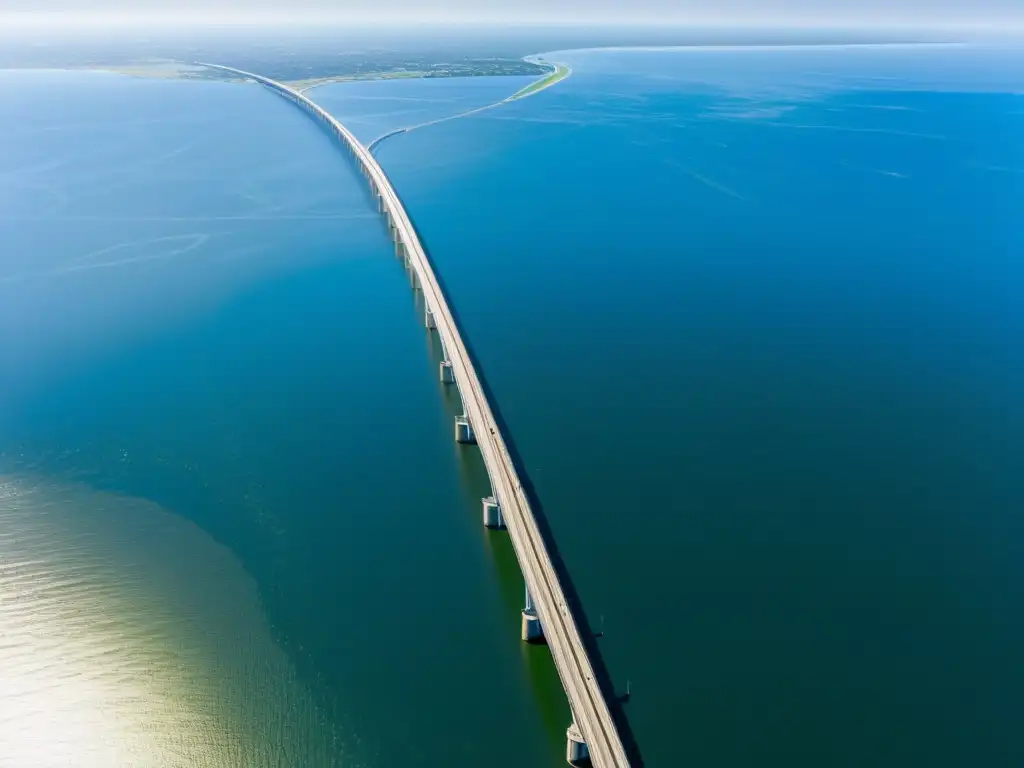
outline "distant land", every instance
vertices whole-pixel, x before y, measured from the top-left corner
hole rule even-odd
[[[215,61],[303,87],[330,80],[513,75],[538,77],[552,72],[551,67],[537,63],[535,56],[538,52],[613,46],[797,45],[839,43],[950,42],[949,36],[926,31],[814,29],[765,29],[681,27],[641,28],[570,26],[457,25],[449,28],[374,28],[328,27],[315,29],[243,27],[235,28],[155,29],[79,32],[54,30],[14,35],[0,27],[0,68],[97,69],[150,77],[211,77],[208,73],[187,66],[196,61]]]
[[[357,59],[332,67],[334,71],[300,77],[282,77],[281,81],[299,90],[304,90],[331,82],[411,78],[434,78],[488,76],[554,76],[557,71],[554,66],[524,59],[482,58],[457,61],[433,62],[420,57],[399,61],[383,62],[378,59]],[[201,80],[237,80],[242,78],[179,61],[160,59],[144,59],[123,64],[88,64],[69,68],[112,72],[137,77]]]
[[[488,76],[541,76],[552,71],[552,67],[522,59],[469,59],[451,62],[432,62],[421,59],[408,62],[384,70],[372,61],[356,64],[355,71],[286,81],[291,86],[301,90],[331,82],[407,78],[432,78]]]

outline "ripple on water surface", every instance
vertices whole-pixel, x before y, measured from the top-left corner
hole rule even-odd
[[[72,486],[57,486],[26,478],[0,477],[0,762],[0,766],[156,766],[329,765],[336,757],[338,748],[284,654],[273,641],[254,583],[233,555],[192,524],[149,502]],[[288,745],[301,745],[305,754],[285,754]]]

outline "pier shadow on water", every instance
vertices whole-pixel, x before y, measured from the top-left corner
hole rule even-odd
[[[559,579],[569,607],[574,616],[595,674],[632,765],[642,767],[643,763],[639,748],[623,709],[624,697],[620,697],[598,647],[593,628],[555,541],[552,531],[535,488],[525,470],[525,463],[516,446],[514,438],[468,338],[456,307],[449,300],[448,308],[460,331],[467,355],[473,363],[481,386],[488,401],[535,517],[537,525]],[[477,451],[460,450],[464,447],[456,445],[459,455],[458,465],[463,475],[470,508],[478,506],[480,497],[490,494],[490,485],[482,459]],[[463,412],[457,388],[440,384],[436,369],[441,359],[440,346],[435,333],[429,333],[430,358],[438,388],[444,390],[445,408],[451,418]],[[503,576],[502,558],[495,557],[503,590],[516,583],[522,584],[521,574],[514,578],[511,571],[518,573],[518,563]],[[421,291],[406,270],[419,320],[423,322],[424,303]],[[447,300],[450,295],[426,244],[421,240],[424,253],[434,272],[436,281]],[[395,253],[392,235],[382,217],[382,224],[399,268],[405,268],[402,259]],[[357,161],[343,145],[347,162],[360,174]],[[318,125],[335,142],[339,142],[328,126],[316,120]],[[549,665],[554,668],[547,649],[533,647],[531,651],[547,653]],[[467,453],[472,453],[476,463],[467,463]],[[416,229],[414,217],[407,210],[411,224]],[[487,493],[478,493],[475,488],[482,488]],[[396,189],[396,195],[401,203],[401,196]],[[539,698],[545,698],[539,690]]]
[[[507,636],[516,638],[520,648],[527,680],[538,708],[541,725],[555,757],[552,765],[563,765],[561,754],[564,748],[565,730],[571,719],[571,711],[546,642],[530,644],[520,641],[520,618],[524,603],[525,583],[513,545],[505,531],[488,529],[483,525],[481,503],[483,498],[492,494],[491,484],[481,453],[475,446],[458,444],[452,439],[451,444],[459,474],[459,484],[469,525],[479,533],[482,547],[489,555],[494,568],[496,586],[502,606]],[[453,425],[455,416],[464,413],[457,385],[440,383],[439,366],[444,358],[439,335],[423,330],[426,352],[448,423]],[[424,307],[422,292],[415,289],[415,303],[418,314],[422,318]]]
[[[474,352],[457,309],[451,302],[443,279],[434,266],[428,247],[421,241],[424,252],[434,271],[435,278],[448,303],[449,310],[460,331],[465,349],[472,363],[526,494],[570,608],[574,616],[597,679],[615,723],[631,764],[639,768],[644,765],[638,744],[627,719],[624,707],[627,698],[618,691],[598,646],[594,626],[586,613],[558,547],[536,490],[525,470],[526,464],[516,446],[512,431],[502,415],[501,409]],[[522,599],[523,580],[511,543],[506,540],[503,547],[496,543],[490,548],[498,569],[503,598],[512,607],[519,606]],[[490,494],[490,482],[479,450],[460,450],[459,464],[468,504],[471,508],[479,507],[481,497]],[[524,654],[539,701],[550,702],[549,681],[537,661],[537,653],[544,653],[551,672],[555,673],[553,661],[546,647],[524,645]],[[439,384],[451,418],[463,412],[457,386]],[[430,357],[435,373],[442,358],[440,344],[435,333],[428,333]],[[544,707],[544,721],[549,724],[556,715],[552,708]],[[422,318],[423,303],[422,294],[415,288],[417,307]],[[566,700],[556,673],[549,676],[554,678],[558,696]],[[560,747],[565,733],[559,729],[557,739]],[[414,216],[409,215],[415,229]],[[516,607],[514,616],[522,609]],[[566,705],[565,717],[570,713]]]

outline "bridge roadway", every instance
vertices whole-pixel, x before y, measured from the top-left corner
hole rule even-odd
[[[347,128],[311,100],[285,85],[265,77],[222,65],[200,64],[256,81],[285,97],[324,123],[352,152],[388,220],[397,246],[403,249],[421,287],[427,310],[431,312],[473,433],[480,450],[503,517],[573,715],[574,723],[584,739],[591,764],[597,768],[627,768],[629,759],[600,684],[596,676],[576,622],[532,510],[461,335],[416,232],[398,196],[378,162]]]

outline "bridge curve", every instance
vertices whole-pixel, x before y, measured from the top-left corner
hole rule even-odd
[[[479,446],[503,522],[508,531],[527,586],[527,608],[535,610],[555,664],[573,714],[573,723],[568,730],[567,759],[588,762],[597,768],[628,768],[629,758],[577,624],[572,605],[567,598],[515,466],[446,299],[404,206],[375,158],[350,131],[314,102],[291,88],[263,76],[220,65],[198,64],[251,79],[282,95],[325,124],[352,152],[388,222],[398,248],[414,271],[424,297],[428,327],[436,328],[453,378],[462,399],[465,415],[461,423],[457,420],[456,435],[460,428]],[[527,630],[524,610],[524,639]]]
[[[406,127],[402,127],[387,132],[379,136],[366,145],[367,150],[372,153],[375,147],[383,141],[392,136],[407,132],[410,129]]]

